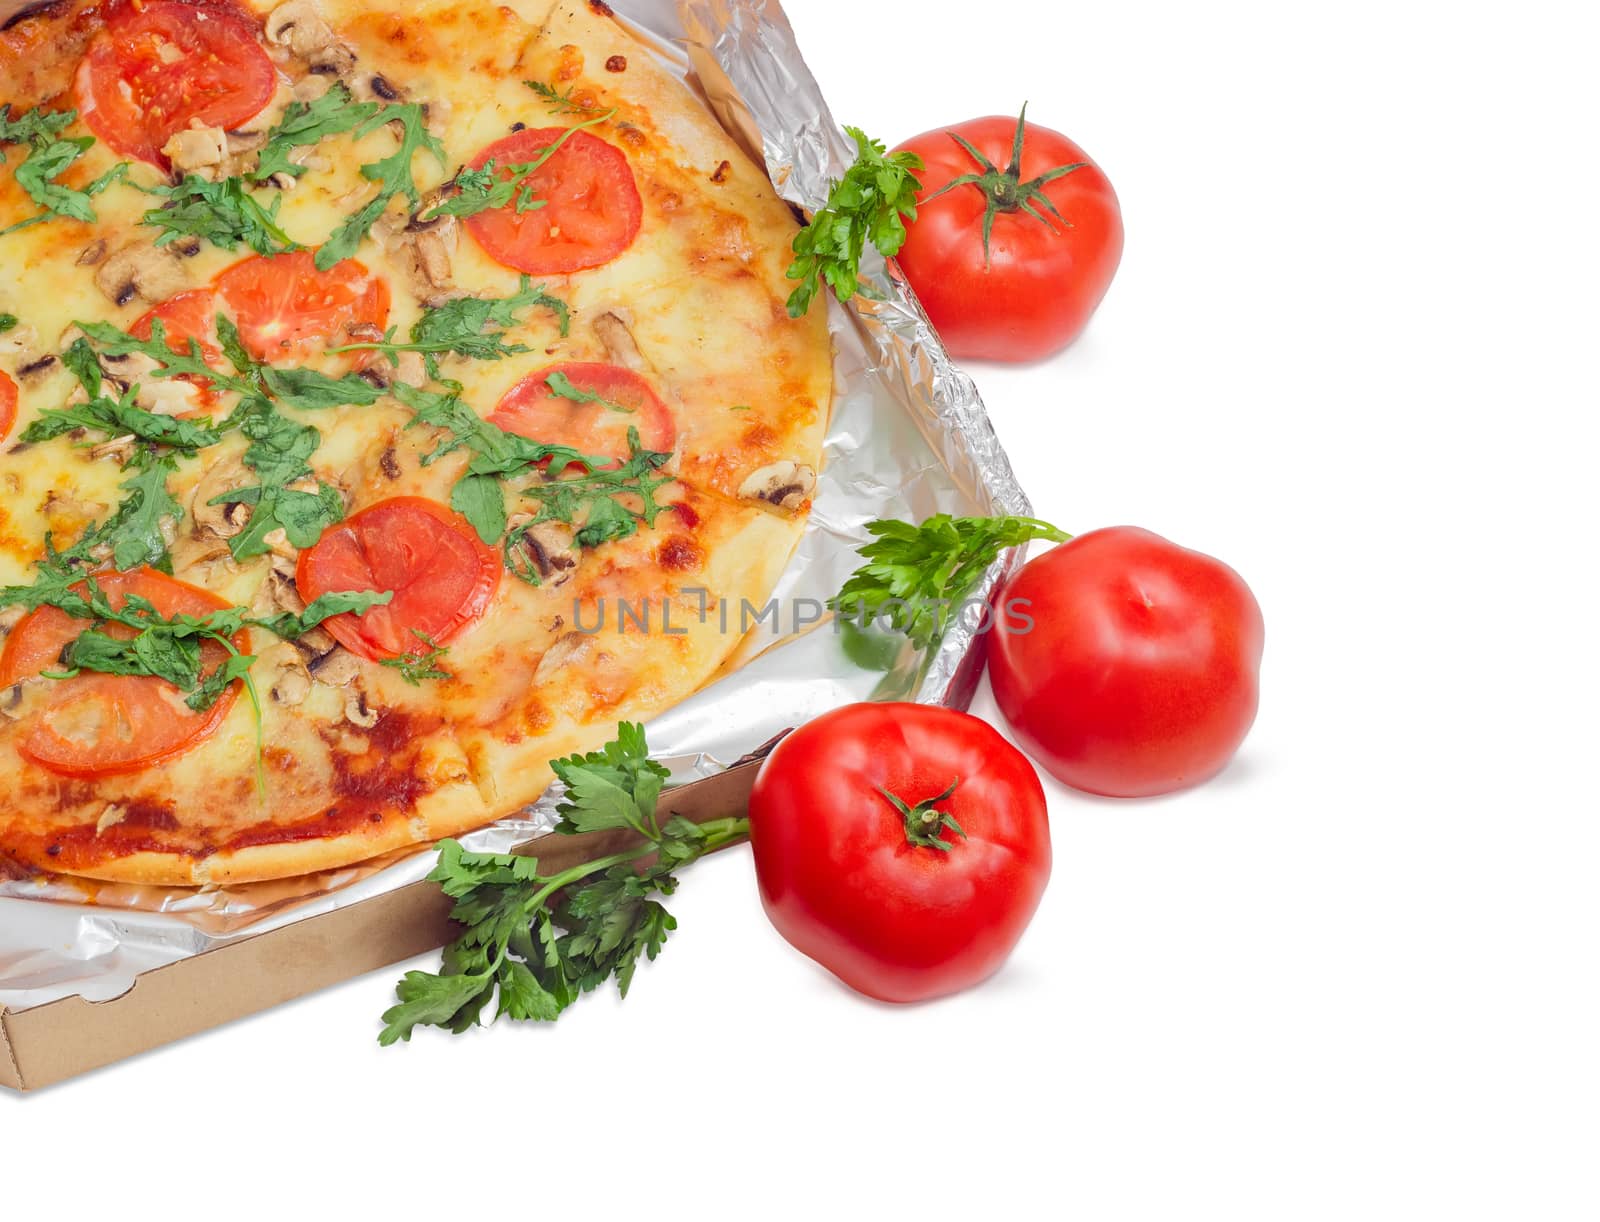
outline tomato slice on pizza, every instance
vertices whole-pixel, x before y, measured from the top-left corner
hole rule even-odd
[[[0,371],[0,443],[6,439],[15,423],[19,394],[16,382],[5,371]]]
[[[73,678],[56,680],[17,747],[23,756],[58,774],[91,777],[138,771],[188,750],[213,732],[225,717],[237,692],[233,683],[207,711],[189,709],[182,692],[162,678],[84,672]],[[61,667],[63,651],[92,623],[46,605],[28,614],[12,632],[0,657],[0,689]],[[128,572],[101,574],[94,579],[114,610],[120,610],[130,596],[146,599],[161,616],[202,616],[230,606],[219,596],[146,567]],[[228,651],[215,641],[201,642],[202,674],[208,674],[225,661]],[[114,623],[98,626],[108,637],[129,638],[133,630]],[[236,650],[246,651],[247,639],[243,632],[233,640]]]
[[[315,267],[313,251],[302,250],[282,254],[249,258],[223,271],[214,282],[217,300],[237,325],[242,343],[253,358],[264,361],[282,361],[289,358],[319,355],[328,348],[351,341],[353,328],[371,326],[381,331],[389,320],[390,294],[387,282],[354,258],[343,260],[325,272]]]
[[[562,274],[600,266],[628,249],[640,230],[643,207],[633,173],[622,151],[587,132],[554,127],[523,130],[490,144],[471,161],[474,169],[481,170],[491,161],[502,180],[517,176],[521,168],[546,158],[526,179],[511,204],[468,217],[465,225],[470,234],[491,258],[504,266],[533,275]]]
[[[484,545],[467,519],[440,503],[423,497],[398,497],[373,504],[326,531],[315,545],[299,554],[296,585],[307,603],[327,593],[376,590],[393,592],[391,601],[358,614],[346,613],[327,620],[324,625],[334,638],[358,655],[375,660],[427,652],[429,642],[440,646],[457,637],[485,615],[498,587],[503,566],[497,553]]]
[[[642,448],[669,454],[676,444],[676,429],[671,411],[642,376],[628,369],[604,362],[561,362],[539,370],[518,382],[500,401],[489,421],[504,430],[545,444],[570,446],[585,454],[611,456],[615,468],[630,456],[629,428],[637,428]]]
[[[217,341],[215,296],[208,288],[182,292],[153,308],[135,321],[129,329],[131,335],[144,341],[151,338],[155,321],[161,322],[168,347],[175,352],[189,354],[192,341],[198,343],[201,356],[207,365],[216,368],[222,359],[222,352]],[[216,398],[211,382],[204,378],[185,375],[180,379],[193,385],[199,390],[201,407],[210,407]]]
[[[231,129],[260,113],[276,92],[276,72],[249,20],[222,6],[202,6],[164,0],[128,1],[114,5],[103,28],[89,44],[74,81],[77,105],[85,124],[117,153],[165,167],[170,163],[162,150],[174,134],[196,125]]]

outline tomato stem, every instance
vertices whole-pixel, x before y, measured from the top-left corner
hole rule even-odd
[[[960,784],[959,776],[940,794],[922,801],[913,806],[883,787],[878,787],[878,792],[890,802],[901,815],[904,821],[906,839],[911,845],[931,848],[948,853],[953,846],[941,836],[947,828],[965,839],[967,835],[952,814],[934,809],[936,805],[949,799]]]
[[[957,187],[970,185],[975,187],[986,197],[982,233],[986,270],[990,266],[992,229],[996,214],[1022,211],[1051,228],[1047,212],[1064,228],[1071,227],[1042,189],[1045,185],[1087,166],[1088,162],[1078,162],[1053,168],[1026,182],[1021,181],[1021,166],[1025,135],[1026,102],[1024,103],[1016,126],[1010,164],[1003,171],[992,163],[969,141],[954,131],[945,132],[978,164],[980,172],[958,176],[926,198],[924,205]]]

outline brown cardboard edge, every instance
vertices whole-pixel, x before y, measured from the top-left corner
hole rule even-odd
[[[141,974],[127,993],[102,1003],[70,997],[22,1011],[0,1011],[0,1085],[19,1091],[35,1091],[443,946],[453,935],[448,900],[433,883],[415,883],[383,895],[261,934]],[[757,770],[769,745],[720,774],[667,790],[657,807],[660,815],[678,814],[697,822],[744,813]],[[551,872],[617,850],[637,838],[608,831],[580,836],[541,836],[518,851],[539,857]]]

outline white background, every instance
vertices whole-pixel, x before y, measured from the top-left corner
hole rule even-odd
[[[888,139],[1021,104],[1089,149],[1120,191],[1129,238],[1121,274],[1087,336],[1061,358],[1029,369],[973,368],[1040,514],[1074,530],[1134,522],[1226,559],[1254,585],[1269,627],[1261,717],[1235,766],[1202,791],[1134,805],[1051,791],[1056,873],[1037,920],[1005,973],[973,994],[909,1010],[862,1002],[781,942],[763,918],[743,850],[695,866],[674,906],[682,928],[624,1005],[598,994],[552,1029],[497,1029],[380,1052],[373,1038],[398,968],[23,1101],[0,1097],[3,1194],[121,1215],[129,1198],[188,1213],[277,1200],[286,1210],[539,1217],[569,1207],[598,1216],[1069,1216],[1096,1219],[1593,1218],[1600,1212],[1597,963],[1595,452],[1597,279],[1596,75],[1578,4],[972,3],[968,0],[788,0],[803,47],[838,117]]]

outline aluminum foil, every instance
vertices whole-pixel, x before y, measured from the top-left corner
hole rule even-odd
[[[814,511],[796,554],[774,593],[780,607],[821,606],[856,568],[867,521],[888,517],[919,521],[933,514],[1030,513],[972,381],[951,363],[912,294],[893,269],[869,252],[862,295],[845,307],[827,298],[835,355],[836,394]],[[0,882],[0,1008],[20,1011],[76,994],[98,1002],[122,995],[142,973],[223,944],[357,903],[421,879],[433,866],[432,850],[409,850],[374,863],[278,882],[198,890],[91,884],[69,879],[27,878]],[[829,621],[797,627],[791,614],[774,626],[758,625],[740,646],[746,664],[649,723],[649,742],[678,782],[713,775],[781,733],[829,709],[855,701],[901,699],[966,706],[981,660],[981,638],[970,621],[955,623],[932,658],[920,657],[906,645],[851,636]],[[751,154],[763,159],[783,197],[805,211],[819,207],[854,155],[853,145],[833,120],[777,0],[612,0],[613,6],[668,67],[688,83]],[[555,796],[548,793],[536,806],[462,839],[474,850],[507,851],[553,828]],[[1008,556],[993,566],[976,596],[984,597],[1021,557]],[[0,11],[21,6],[0,0]]]

